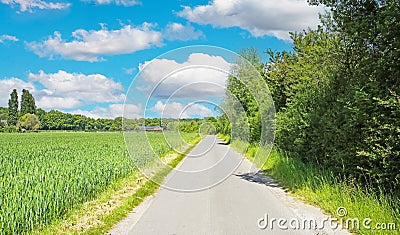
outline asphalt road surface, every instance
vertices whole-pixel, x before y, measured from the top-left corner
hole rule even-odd
[[[176,169],[169,174],[160,190],[154,195],[149,197],[129,214],[127,218],[116,225],[110,232],[111,234],[166,235],[188,235],[192,234],[211,235],[228,234],[226,235],[245,234],[254,235],[261,234],[350,234],[343,230],[319,209],[301,202],[288,195],[278,184],[255,169],[249,161],[214,136],[208,136],[199,143]]]

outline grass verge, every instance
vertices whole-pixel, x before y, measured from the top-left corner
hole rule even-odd
[[[181,154],[171,153],[167,154],[163,159],[170,159],[167,166],[157,171],[150,179],[146,179],[138,170],[135,170],[125,178],[113,182],[106,191],[101,194],[94,200],[88,202],[74,209],[66,215],[65,219],[57,221],[50,225],[32,232],[32,234],[105,234],[117,223],[123,219],[137,206],[147,197],[155,193],[161,186],[154,182],[162,182],[169,173],[174,168],[184,159],[186,155],[202,138],[198,137],[189,144],[192,145]]]
[[[267,174],[280,182],[282,187],[288,190],[293,195],[308,203],[315,205],[319,207],[334,218],[337,218],[343,227],[355,234],[400,234],[400,203],[398,199],[394,199],[381,193],[377,193],[368,187],[362,186],[351,180],[341,180],[329,171],[304,163],[298,159],[286,156],[274,148],[268,156],[266,149],[251,145],[245,151],[244,148],[248,144],[238,141],[233,141],[230,146],[241,152],[252,161],[256,158],[258,162],[263,162],[257,166]]]

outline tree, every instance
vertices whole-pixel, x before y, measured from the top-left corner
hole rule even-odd
[[[41,124],[44,124],[45,120],[44,117],[45,119],[46,111],[44,110],[39,108],[38,110],[37,108],[35,115],[37,115]]]
[[[21,117],[21,127],[26,129],[27,130],[38,130],[40,126],[40,122],[38,117],[34,114],[27,113]]]
[[[9,110],[8,114],[8,118],[7,122],[9,126],[16,126],[18,122],[18,94],[16,89],[14,89],[10,95],[11,96],[8,103],[9,108],[7,109]]]
[[[24,89],[22,90],[21,105],[21,113],[20,115],[22,116],[28,113],[32,114],[36,114],[36,107],[34,97],[30,94],[28,90]]]
[[[6,108],[0,107],[0,120],[7,120],[8,116],[8,109]]]
[[[323,4],[329,8],[332,13],[332,18],[335,23],[333,28],[340,37],[342,42],[341,50],[343,54],[343,67],[332,80],[332,89],[340,92],[335,106],[342,106],[333,111],[341,115],[343,121],[332,127],[336,129],[342,128],[342,136],[350,136],[354,139],[349,149],[341,144],[340,148],[347,151],[348,159],[345,158],[350,174],[359,175],[361,180],[365,180],[370,184],[398,195],[400,191],[400,175],[398,169],[400,165],[400,80],[400,71],[398,63],[400,59],[400,2],[396,0],[369,0],[361,1],[351,0],[347,1],[331,0],[312,0],[311,4]]]
[[[122,131],[122,123],[123,119],[122,117],[118,117],[114,119],[112,124],[110,128],[110,131]]]
[[[231,129],[231,134],[232,140],[238,139],[244,141],[248,141],[251,143],[259,143],[263,145],[267,143],[271,143],[275,126],[274,119],[275,110],[273,104],[272,98],[268,88],[262,77],[265,71],[265,67],[259,54],[253,47],[249,49],[244,49],[239,53],[240,57],[237,58],[231,69],[231,74],[228,78],[227,83],[227,92],[222,107],[226,116],[218,123],[223,125],[222,130]],[[226,125],[228,119],[231,125]],[[217,129],[221,129],[220,124]]]

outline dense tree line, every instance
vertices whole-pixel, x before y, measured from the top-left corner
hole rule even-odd
[[[293,44],[292,51],[275,52],[267,49],[269,61],[264,63],[254,50],[247,50],[242,53],[246,58],[258,58],[251,61],[268,84],[275,102],[277,122],[276,145],[290,156],[299,158],[303,161],[328,169],[343,179],[356,180],[395,195],[400,195],[400,20],[400,1],[362,1],[314,0],[310,4],[323,4],[331,10],[321,17],[321,25],[315,30],[309,30],[292,34]],[[256,117],[258,110],[250,108],[253,102],[252,95],[241,86],[236,85],[232,78],[227,89],[236,94],[240,94],[245,105],[248,118]],[[229,133],[226,117],[221,116],[219,131]],[[257,142],[260,137],[254,134],[253,142]],[[249,122],[256,130],[258,124]]]
[[[268,119],[273,119],[274,117],[268,117],[268,112],[274,113],[274,107],[269,92],[263,81],[262,73],[264,69],[264,66],[257,50],[250,48],[244,49],[238,54],[242,57],[237,59],[236,63],[232,67],[230,76],[228,77],[227,84],[228,91],[223,106],[224,113],[220,119],[220,123],[217,127],[221,133],[231,132],[232,139],[237,139],[255,144],[256,143],[265,143],[266,136],[261,136],[263,125],[267,124]],[[274,129],[274,123],[271,123],[272,129]],[[262,115],[264,115],[264,119],[262,121]]]
[[[41,125],[40,130],[62,130],[99,131],[117,131],[121,130],[122,126],[121,122],[121,118],[111,119],[95,119],[87,117],[80,115],[64,113],[59,111],[53,110],[46,112],[43,110],[38,110],[38,114]]]
[[[9,104],[9,108],[4,108],[0,107],[0,120],[3,120],[0,124],[0,132],[17,132],[23,130],[50,130],[89,131],[105,131],[140,130],[142,126],[162,126],[164,130],[188,132],[193,132],[198,133],[203,123],[216,123],[216,118],[196,119],[186,119],[180,120],[164,118],[148,118],[128,119],[121,117],[110,119],[101,118],[97,119],[92,118],[81,115],[65,113],[59,111],[53,110],[46,112],[45,110],[36,108],[34,97],[30,94],[28,90],[22,90],[20,111],[18,108],[18,92],[14,89],[10,95]],[[215,132],[210,126],[203,126],[203,132],[211,134]]]

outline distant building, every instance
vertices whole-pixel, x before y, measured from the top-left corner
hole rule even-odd
[[[163,131],[163,127],[157,126],[140,126],[140,130],[145,131]]]

